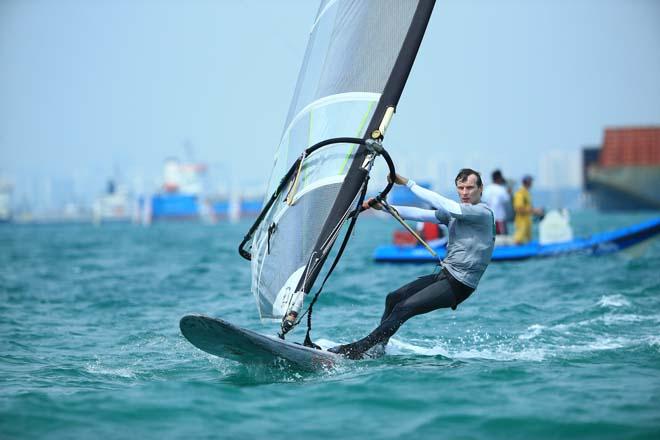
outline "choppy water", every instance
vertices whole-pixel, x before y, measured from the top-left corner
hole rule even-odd
[[[0,438],[267,438],[271,439],[298,438],[550,438],[660,438],[660,239],[652,242],[637,255],[621,254],[602,257],[573,256],[560,259],[491,264],[475,294],[455,312],[443,310],[410,320],[392,340],[385,358],[349,363],[331,371],[312,373],[244,366],[207,355],[187,343],[177,330],[179,317],[195,311],[221,317],[262,332],[275,333],[273,324],[260,324],[249,288],[249,266],[235,251],[249,223],[233,225],[156,225],[150,228],[131,226],[1,226],[0,236]],[[388,240],[393,223],[362,218],[353,240],[315,308],[314,336],[326,343],[346,342],[364,336],[377,323],[386,292],[432,270],[433,266],[377,265],[369,259],[375,244]],[[578,212],[573,219],[577,236],[642,221],[650,215],[602,215]]]

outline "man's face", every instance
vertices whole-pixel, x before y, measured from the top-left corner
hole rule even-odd
[[[458,195],[461,203],[475,204],[479,203],[481,198],[482,188],[477,185],[477,175],[471,174],[463,181],[457,182],[456,186]]]

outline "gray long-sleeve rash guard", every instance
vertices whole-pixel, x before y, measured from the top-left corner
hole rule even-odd
[[[495,240],[495,226],[493,213],[485,203],[473,204],[460,204],[416,184],[413,180],[409,180],[407,185],[416,196],[437,208],[433,210],[402,206],[394,206],[403,219],[439,223],[448,225],[449,233],[447,245],[447,253],[441,265],[456,279],[468,286],[476,289],[479,281],[491,259]]]

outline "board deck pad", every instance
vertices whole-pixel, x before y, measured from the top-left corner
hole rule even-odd
[[[342,357],[331,352],[311,348],[274,337],[263,335],[253,331],[239,327],[221,319],[208,317],[203,315],[186,315],[180,321],[180,329],[185,338],[196,347],[208,353],[245,364],[264,363],[262,364],[276,363],[283,359],[303,369],[310,370],[317,370],[332,367],[341,361]]]

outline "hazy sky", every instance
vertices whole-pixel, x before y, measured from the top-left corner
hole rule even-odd
[[[318,4],[311,0],[176,1],[0,0],[0,172],[18,183],[36,176],[68,176],[102,181],[117,169],[127,178],[140,175],[147,180],[159,175],[164,159],[171,156],[207,162],[218,179],[265,186]],[[573,154],[586,145],[600,144],[604,126],[660,124],[660,0],[438,0],[426,36],[386,140],[392,156],[412,176],[473,165],[487,172],[499,165],[509,177],[537,171],[542,152],[558,149]]]

